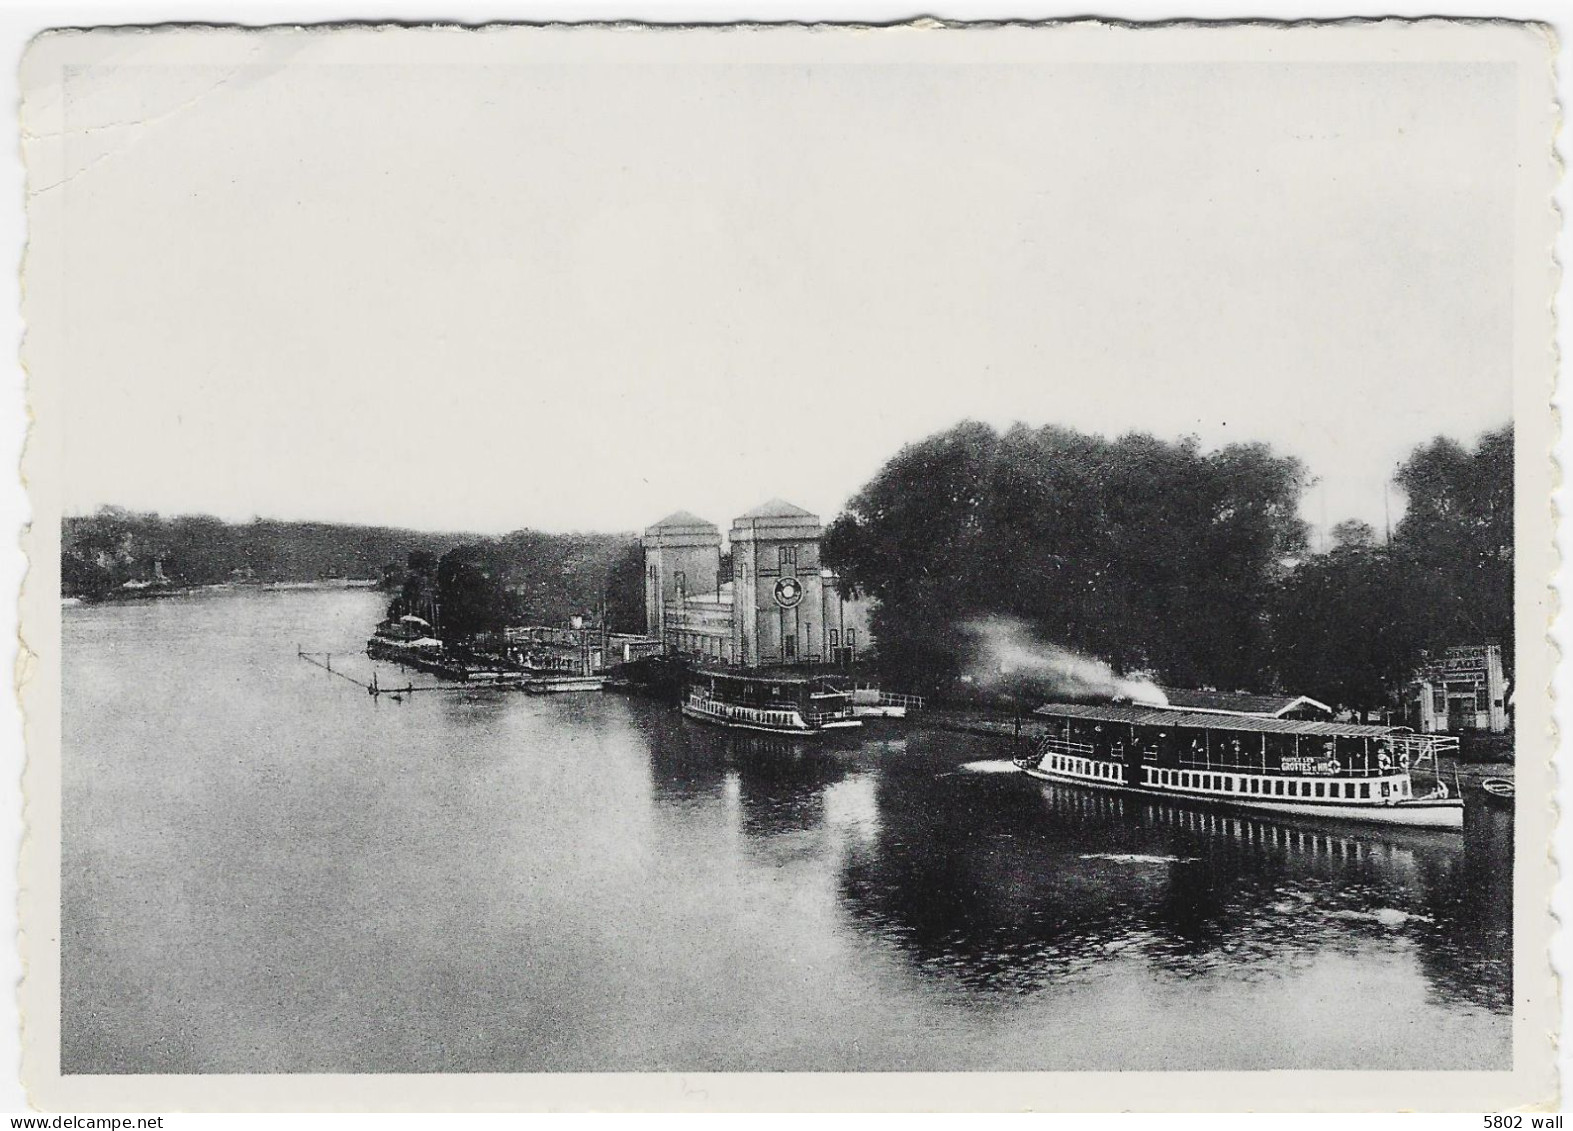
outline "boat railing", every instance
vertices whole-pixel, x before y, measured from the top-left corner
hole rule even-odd
[[[689,701],[691,705],[712,715],[727,719],[772,725],[784,728],[796,728],[800,722],[811,728],[822,726],[828,723],[852,718],[851,707],[825,711],[809,711],[783,706],[772,707],[737,704],[716,699],[700,690],[696,689],[690,693]]]
[[[1319,768],[1286,769],[1278,767],[1264,766],[1259,762],[1233,762],[1182,757],[1175,763],[1176,768],[1188,771],[1276,777],[1314,777],[1348,779],[1373,779],[1388,777],[1407,768],[1396,756],[1390,765],[1383,765],[1374,753],[1368,763],[1347,764],[1338,760],[1335,767],[1331,761],[1318,761]]]
[[[1037,745],[1036,752],[1039,757],[1052,753],[1081,757],[1092,757],[1094,750],[1093,744],[1077,742],[1054,735],[1046,735]]]
[[[785,650],[767,651],[760,650],[756,661],[762,665],[806,666],[820,664],[824,659],[819,653],[806,651],[789,654]]]
[[[1418,734],[1410,733],[1389,736],[1389,741],[1395,754],[1408,754],[1411,766],[1426,759],[1435,759],[1443,756],[1456,757],[1461,746],[1458,736],[1435,734]]]
[[[847,719],[853,717],[852,709],[848,708],[843,710],[825,711],[805,711],[801,713],[805,723],[811,727],[821,726],[829,722]]]
[[[880,691],[878,699],[878,705],[885,706],[903,707],[910,711],[919,711],[923,709],[925,701],[922,696]]]

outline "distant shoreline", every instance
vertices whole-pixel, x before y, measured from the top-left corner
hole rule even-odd
[[[375,590],[381,583],[376,579],[320,579],[307,581],[229,582],[199,585],[170,585],[128,590],[116,590],[101,594],[62,594],[62,604],[124,604],[192,595],[198,593],[221,591],[342,590],[360,589]]]

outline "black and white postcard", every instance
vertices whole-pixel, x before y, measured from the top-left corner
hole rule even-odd
[[[37,38],[23,61],[30,526],[23,617],[28,819],[23,877],[25,1078],[45,1110],[643,1109],[1498,1110],[1556,1104],[1557,994],[1550,964],[1553,542],[1554,42],[1538,24],[1431,20],[1284,25],[1005,24],[188,28],[65,30]]]

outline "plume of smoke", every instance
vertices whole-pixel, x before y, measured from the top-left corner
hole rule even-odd
[[[964,670],[976,685],[998,692],[1044,699],[1123,699],[1147,705],[1167,706],[1167,700],[1160,688],[1149,679],[1122,676],[1102,661],[1038,639],[1024,622],[1010,617],[990,616],[970,620],[960,627],[971,642],[970,656]]]

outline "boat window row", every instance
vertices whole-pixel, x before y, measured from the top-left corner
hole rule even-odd
[[[1240,793],[1249,796],[1264,796],[1332,800],[1365,800],[1410,796],[1410,783],[1404,779],[1393,781],[1327,781],[1260,777],[1178,770],[1145,768],[1146,784],[1170,788]]]
[[[1058,772],[1079,776],[1116,782],[1122,781],[1121,767],[1115,764],[1051,753],[1046,759],[1046,768]]]
[[[1272,732],[1248,733],[1214,729],[1112,723],[1078,718],[1049,720],[1047,742],[1052,747],[1078,745],[1123,763],[1138,754],[1141,761],[1205,770],[1214,769],[1265,772],[1316,767],[1341,776],[1378,777],[1407,766],[1414,742],[1409,736],[1380,736],[1320,735]]]
[[[802,725],[798,711],[768,710],[741,706],[708,699],[703,699],[696,705],[708,713],[725,719],[784,727],[798,727]]]

